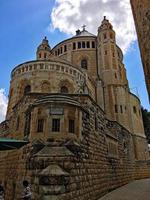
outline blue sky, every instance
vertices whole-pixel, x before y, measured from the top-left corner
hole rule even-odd
[[[10,77],[11,70],[17,65],[25,61],[35,59],[36,51],[37,46],[38,46],[45,35],[49,38],[49,43],[53,46],[58,42],[66,38],[65,34],[60,34],[58,30],[52,33],[48,29],[50,22],[50,14],[54,1],[50,0],[44,0],[40,1],[36,0],[28,0],[24,1],[16,0],[11,1],[9,0],[2,0],[0,3],[0,20],[1,18],[0,27],[1,25],[0,38],[1,49],[0,60],[0,88],[5,88],[7,95],[8,93]]]
[[[65,18],[66,22],[56,18],[60,13],[57,7],[59,2],[61,2],[61,7],[65,1],[61,0],[56,3],[55,0],[28,0],[24,1],[16,0],[0,0],[0,43],[1,47],[0,60],[0,90],[1,88],[5,89],[5,94],[8,95],[11,70],[17,65],[25,61],[31,60],[35,59],[36,49],[42,39],[45,35],[48,37],[50,45],[52,47],[59,42],[69,37],[69,33],[72,33],[72,28],[75,32],[75,28],[78,29],[76,22],[72,26],[70,18]],[[129,83],[132,92],[133,92],[139,96],[141,100],[142,106],[150,110],[150,106],[148,101],[148,97],[145,86],[143,72],[140,57],[138,45],[137,41],[135,39],[130,46],[130,48],[126,53],[124,58],[124,62],[126,66]],[[83,0],[72,0],[76,7],[76,8],[80,6]],[[90,26],[91,14],[88,18],[88,24],[86,23],[89,27],[90,31],[92,30],[92,26]],[[51,17],[53,18],[53,27],[50,32]],[[66,15],[72,16],[70,11],[66,11]],[[99,25],[102,19],[100,18],[96,20]],[[119,19],[120,26],[123,19]],[[111,7],[111,5],[107,5],[108,9]],[[78,12],[75,9],[71,12]],[[103,0],[99,0],[104,5]],[[53,16],[51,16],[52,11],[55,8],[53,11]],[[70,26],[70,30],[68,31],[68,26]],[[98,27],[94,27],[96,31]],[[78,1],[80,4],[76,5]],[[123,46],[126,42],[124,40]],[[78,26],[84,24],[84,19],[83,23]],[[82,10],[86,4],[84,4]],[[66,34],[60,31],[66,32]]]

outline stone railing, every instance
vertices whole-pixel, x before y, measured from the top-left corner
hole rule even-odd
[[[48,71],[46,72],[53,71],[57,71],[58,73],[62,73],[70,75],[75,78],[75,79],[80,81],[84,80],[84,76],[83,72],[69,64],[62,63],[58,61],[32,61],[30,62],[24,63],[18,66],[13,70],[11,74],[11,78],[13,79],[20,75],[25,74],[29,72],[39,71]]]

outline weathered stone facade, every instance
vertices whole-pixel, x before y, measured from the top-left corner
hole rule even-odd
[[[19,150],[8,151],[0,153],[0,178],[3,182],[5,187],[7,200],[18,199],[21,194],[22,186],[21,184],[23,179],[27,179],[31,182],[34,199],[38,200],[57,200],[61,199],[70,200],[96,200],[105,193],[128,182],[137,178],[149,177],[150,173],[148,160],[149,156],[146,139],[145,138],[139,100],[136,96],[130,93],[127,80],[124,66],[122,62],[123,56],[120,48],[116,45],[114,32],[112,26],[105,17],[99,29],[97,37],[85,30],[81,31],[77,30],[77,35],[60,43],[51,49],[46,38],[42,42],[37,50],[37,60],[24,63],[18,66],[12,71],[8,107],[6,121],[2,122],[0,126],[0,131],[3,136],[19,139],[27,139],[31,142]],[[142,166],[145,170],[139,168]]]
[[[130,0],[132,8],[135,24],[138,38],[140,49],[142,60],[145,77],[145,78],[147,89],[149,96],[149,101],[150,99],[150,33],[150,1],[148,0],[142,0],[144,1],[136,0]]]

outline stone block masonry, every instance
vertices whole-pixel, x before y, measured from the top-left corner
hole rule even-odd
[[[0,124],[0,134],[4,137],[19,139],[27,139],[31,142],[19,150],[0,152],[0,180],[2,180],[5,190],[5,199],[9,200],[16,199],[20,199],[23,189],[22,182],[25,178],[31,183],[32,191],[34,200],[96,200],[104,194],[135,179],[137,179],[150,176],[149,161],[148,162],[149,155],[143,125],[140,108],[140,102],[138,98],[130,92],[123,62],[123,55],[121,49],[116,45],[115,32],[110,22],[105,17],[98,29],[98,36],[89,33],[84,27],[82,31],[78,30],[76,36],[61,42],[51,49],[48,41],[46,37],[42,40],[42,43],[38,46],[36,54],[36,60],[26,62],[19,65],[14,68],[11,74],[11,78],[8,107],[5,121]]]
[[[37,140],[26,146],[23,149],[6,153],[6,156],[1,157],[1,171],[0,176],[2,180],[4,180],[6,192],[6,199],[11,200],[13,196],[15,199],[19,198],[22,190],[21,183],[23,179],[28,179],[31,183],[34,199],[39,200],[49,199],[62,200],[96,200],[104,194],[112,190],[133,180],[150,176],[150,172],[149,168],[150,164],[148,161],[143,162],[137,161],[135,163],[134,155],[134,151],[132,139],[132,135],[123,127],[116,122],[112,122],[105,119],[103,111],[87,97],[85,98],[80,97],[79,102],[82,99],[83,106],[86,112],[83,111],[82,118],[83,128],[81,138],[78,140],[58,140],[52,139],[42,144]]]

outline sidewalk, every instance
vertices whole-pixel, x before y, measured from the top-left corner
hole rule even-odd
[[[150,179],[141,179],[143,180],[138,180],[121,187],[107,194],[98,200],[150,200]]]

